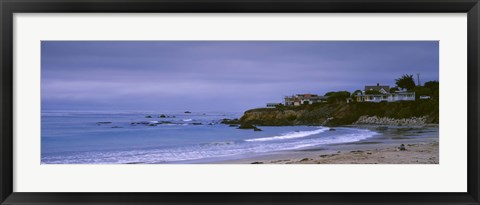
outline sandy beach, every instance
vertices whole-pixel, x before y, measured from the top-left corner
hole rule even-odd
[[[320,147],[310,148],[299,150],[280,152],[243,159],[222,161],[218,163],[233,164],[439,164],[439,136],[437,124],[424,127],[398,127],[394,128],[376,127],[363,127],[365,128],[377,131],[379,135],[366,140],[353,143],[337,144]],[[403,143],[405,150],[399,149]]]

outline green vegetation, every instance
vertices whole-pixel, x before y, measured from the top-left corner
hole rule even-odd
[[[406,74],[401,77],[397,79],[395,79],[397,87],[404,89],[407,89],[405,90],[410,91],[414,89],[415,87],[415,82],[412,75],[411,75]]]
[[[327,102],[331,104],[332,103],[336,103],[345,102],[345,99],[350,97],[350,92],[346,91],[340,91],[336,92],[328,92],[324,95],[327,96],[328,96]]]
[[[429,81],[425,83],[424,82],[424,87],[428,88],[432,91],[431,92],[430,96],[434,98],[438,98],[439,96],[439,82],[437,81]]]
[[[396,102],[366,103],[364,102],[340,103],[318,103],[310,105],[305,105],[294,107],[283,107],[283,110],[278,109],[264,108],[254,109],[246,111],[240,120],[240,124],[250,124],[264,126],[306,125],[346,125],[354,123],[362,116],[373,116],[393,118],[397,119],[427,116],[427,123],[439,123],[439,109],[438,98],[435,100],[402,101]]]
[[[362,91],[360,90],[356,90],[351,94],[351,98],[355,98],[355,96],[359,95],[357,94],[362,94]]]
[[[350,97],[354,99],[357,94],[362,93],[361,89],[351,93],[347,91],[327,92],[324,96],[328,96],[327,103],[315,103],[311,105],[306,104],[298,106],[289,106],[279,105],[274,108],[264,108],[248,110],[244,114],[239,120],[234,122],[244,125],[281,126],[288,125],[346,125],[354,123],[362,116],[373,116],[400,119],[416,117],[426,117],[426,123],[439,123],[439,81],[428,81],[422,86],[416,86],[412,75],[406,74],[395,80],[397,87],[390,88],[389,92],[393,93],[400,88],[415,92],[416,100],[412,101],[382,102],[377,103],[373,102],[354,102],[347,103],[346,99]],[[378,90],[368,90],[364,94],[381,94]],[[419,99],[420,96],[430,96],[430,99]]]

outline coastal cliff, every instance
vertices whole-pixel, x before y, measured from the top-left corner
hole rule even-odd
[[[247,110],[240,119],[240,124],[252,124],[262,126],[276,126],[299,125],[324,125],[331,126],[357,124],[375,124],[398,125],[411,125],[438,124],[439,120],[439,107],[438,100],[419,100],[415,101],[392,102],[370,103],[359,103],[355,102],[349,103],[322,103],[310,105],[304,105],[296,107],[286,107],[282,106],[275,108],[262,108]]]

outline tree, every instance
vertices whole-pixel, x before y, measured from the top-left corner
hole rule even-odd
[[[439,82],[437,81],[429,81],[424,83],[424,87],[429,88],[432,90],[438,90],[439,88]]]
[[[356,90],[351,94],[351,98],[355,98],[358,94],[362,94],[362,91],[360,90]]]
[[[409,91],[413,90],[415,87],[415,82],[412,75],[411,75],[406,74],[401,77],[397,79],[395,79],[397,87],[408,90]]]
[[[430,89],[432,93],[431,96],[434,98],[438,98],[439,96],[439,82],[437,81],[429,81],[424,83],[424,87],[428,88]]]
[[[418,99],[419,99],[420,96],[432,96],[432,90],[430,88],[423,86],[416,86],[414,90],[415,92],[415,98]]]
[[[346,91],[340,91],[338,92],[329,92],[324,95],[327,96],[328,96],[327,102],[330,103],[346,102],[346,99],[350,97],[351,96],[350,92]]]

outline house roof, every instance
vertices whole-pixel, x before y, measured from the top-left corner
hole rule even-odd
[[[377,85],[373,86],[365,86],[365,91],[372,90],[379,91],[380,93],[382,89],[386,92],[388,93],[389,91],[389,86],[385,85]]]
[[[314,94],[297,94],[297,96],[301,98],[306,99],[316,98],[318,95]]]

